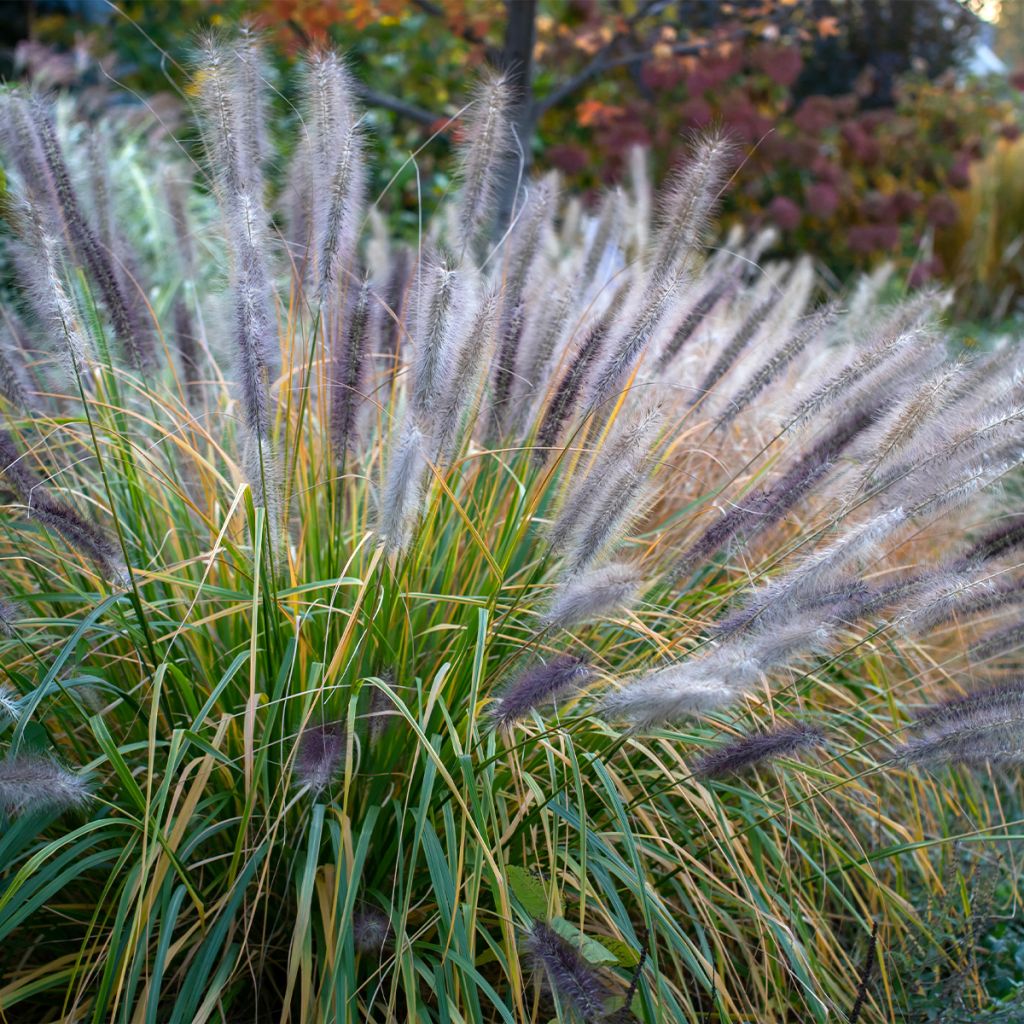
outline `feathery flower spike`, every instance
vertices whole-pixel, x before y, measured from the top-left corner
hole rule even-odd
[[[319,793],[328,788],[343,768],[346,748],[345,730],[339,722],[306,726],[300,737],[294,762],[293,769],[296,780],[315,794]]]
[[[20,753],[0,760],[0,807],[7,815],[16,816],[31,811],[39,810],[63,812],[81,807],[87,800],[89,793],[87,781],[83,776],[66,768],[51,756],[33,753]]]
[[[577,692],[588,684],[594,677],[583,658],[560,654],[548,662],[534,666],[520,674],[506,687],[490,714],[494,727],[507,729],[534,710],[544,706],[560,697]]]
[[[823,732],[816,727],[796,724],[780,726],[763,733],[744,736],[731,741],[701,757],[692,771],[697,778],[716,779],[736,774],[765,762],[823,745],[825,741]]]

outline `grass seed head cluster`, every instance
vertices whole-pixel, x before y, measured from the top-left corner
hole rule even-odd
[[[908,877],[927,889],[953,804],[972,806],[983,830],[1000,819],[990,788],[962,772],[943,783],[916,769],[969,763],[983,774],[1022,761],[1024,717],[1013,658],[1019,642],[1021,517],[1002,515],[1000,491],[1024,459],[1024,367],[1013,348],[952,362],[939,321],[945,296],[925,292],[886,307],[870,279],[850,298],[824,302],[810,262],[766,263],[767,236],[708,244],[708,226],[740,154],[718,133],[703,135],[655,200],[639,153],[629,183],[589,208],[560,195],[556,176],[521,181],[510,224],[498,222],[497,199],[515,144],[504,81],[485,78],[459,117],[459,178],[413,240],[391,236],[363,157],[367,122],[345,61],[325,50],[305,58],[286,165],[275,164],[268,68],[257,36],[200,45],[193,93],[204,158],[192,166],[182,145],[119,134],[99,175],[69,109],[11,89],[2,96],[8,295],[0,325],[0,482],[3,486],[0,722],[1,942],[12,949],[0,1002],[23,1020],[358,1020],[697,1019],[834,1019],[856,1000],[863,1020],[891,1020],[895,987],[858,997],[858,950],[880,920],[883,944],[913,928]],[[905,707],[934,701],[908,728]]]

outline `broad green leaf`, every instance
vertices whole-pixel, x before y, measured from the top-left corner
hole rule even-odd
[[[624,941],[613,937],[601,936],[595,940],[612,954],[619,965],[628,968],[635,968],[640,961],[640,954]]]
[[[589,962],[596,965],[617,963],[617,956],[599,941],[584,934],[577,927],[561,917],[554,917],[550,923],[551,928],[580,951],[584,958]]]
[[[510,888],[526,912],[532,917],[538,920],[545,920],[548,912],[548,902],[546,893],[543,885],[536,877],[520,866],[511,865],[507,868],[506,875]]]

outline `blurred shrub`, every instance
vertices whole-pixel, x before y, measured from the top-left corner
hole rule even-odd
[[[806,251],[820,258],[840,277],[884,259],[893,259],[907,271],[916,270],[917,283],[946,272],[937,259],[921,260],[922,247],[936,228],[951,228],[961,215],[958,193],[970,183],[971,162],[983,157],[1000,137],[1018,134],[1019,104],[1006,82],[960,81],[949,73],[933,81],[912,73],[896,81],[893,107],[870,107],[871,83],[865,79],[858,93],[836,96],[810,95],[798,100],[794,86],[801,72],[801,42],[774,43],[748,39],[741,43],[728,43],[693,58],[669,55],[642,68],[642,88],[629,93],[618,80],[601,82],[571,109],[552,110],[541,124],[542,157],[572,178],[595,187],[620,177],[632,145],[648,145],[662,164],[674,161],[682,133],[719,121],[750,151],[722,216],[749,225],[772,223],[780,230],[786,252]]]
[[[536,22],[533,87],[538,113],[530,155],[540,167],[552,167],[590,195],[624,177],[633,145],[650,146],[659,177],[679,157],[686,132],[717,122],[724,124],[748,152],[721,215],[729,223],[779,228],[779,254],[809,253],[840,279],[885,260],[893,262],[919,285],[932,278],[963,281],[971,308],[1018,294],[996,281],[998,261],[1016,237],[1015,228],[996,225],[991,240],[965,242],[1007,197],[994,186],[972,185],[971,166],[1020,132],[1020,94],[1006,81],[962,80],[941,71],[969,41],[973,19],[965,12],[936,19],[928,6],[893,1],[801,4],[777,0],[711,5],[683,0],[671,5],[542,0]],[[392,104],[367,103],[376,172],[374,195],[388,188],[384,209],[410,233],[419,229],[421,205],[432,206],[451,188],[449,168],[458,111],[480,66],[500,58],[506,14],[503,0],[187,0],[170,16],[165,6],[126,0],[107,25],[87,38],[95,53],[111,52],[104,73],[145,95],[176,88],[184,71],[162,51],[177,52],[204,25],[228,27],[247,16],[265,28],[278,53],[277,106],[288,138],[297,116],[291,59],[307,43],[329,40],[349,53],[356,76]],[[82,48],[81,24],[48,19],[45,38]],[[976,252],[985,254],[986,276],[973,283],[969,272]],[[996,190],[983,200],[976,188]],[[1003,172],[993,164],[984,179]]]
[[[1018,309],[1024,296],[1024,263],[1021,256],[1024,243],[1024,138],[1001,139],[984,159],[972,165],[969,188],[956,194],[956,222],[936,233],[933,260],[939,267],[948,267],[951,279],[956,283],[959,302],[963,314],[988,320],[1001,320]]]

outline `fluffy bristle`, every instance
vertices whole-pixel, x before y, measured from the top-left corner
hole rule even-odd
[[[906,763],[936,767],[953,764],[991,764],[1016,765],[1024,763],[1024,688],[1017,684],[979,690],[964,697],[951,699],[921,713],[914,724],[915,736],[896,751],[898,759]]]
[[[820,746],[824,743],[824,735],[819,728],[803,725],[783,725],[764,733],[745,736],[732,741],[702,757],[692,770],[697,778],[715,779],[737,774],[766,762]]]
[[[733,143],[722,133],[713,131],[695,138],[690,158],[668,183],[662,205],[661,218],[651,262],[655,274],[660,277],[677,277],[688,270],[701,243],[711,214],[718,199],[735,150]]]
[[[340,773],[344,765],[346,746],[346,734],[342,725],[338,722],[308,726],[300,736],[293,766],[294,775],[299,784],[316,794],[328,789]]]
[[[458,229],[466,246],[488,230],[494,215],[493,208],[506,155],[511,143],[511,132],[508,120],[509,97],[507,84],[502,76],[482,80],[464,119],[459,171],[462,181],[457,204]]]
[[[583,688],[592,680],[593,676],[585,661],[578,657],[563,655],[527,670],[518,676],[505,689],[490,714],[495,727],[506,728],[560,697],[573,694]]]
[[[53,758],[40,754],[20,753],[0,760],[0,807],[7,815],[16,816],[32,811],[61,812],[82,807],[89,795],[88,783],[83,776],[66,768]]]
[[[422,433],[410,418],[396,440],[379,505],[378,529],[389,551],[401,553],[411,542],[421,511],[423,488],[427,465],[423,447],[425,440]]]
[[[9,637],[14,635],[16,624],[18,620],[18,610],[16,606],[7,601],[0,599],[0,635]]]
[[[68,544],[97,565],[108,580],[120,582],[125,578],[125,568],[118,545],[101,529],[85,519],[74,509],[49,491],[34,471],[28,467],[26,456],[19,451],[13,439],[0,430],[0,478],[5,478],[15,488],[25,505],[29,516],[63,537]]]
[[[629,565],[613,564],[595,569],[576,577],[571,577],[557,589],[553,599],[545,614],[545,620],[550,624],[565,627],[603,618],[621,611],[629,606],[640,587],[640,577],[635,567]]]
[[[378,907],[364,903],[356,907],[353,916],[352,932],[355,947],[360,953],[369,954],[379,953],[392,935],[392,925],[387,915]]]
[[[538,969],[543,971],[553,989],[584,1022],[597,1022],[603,1017],[604,1003],[609,993],[606,986],[597,971],[583,958],[581,954],[547,924],[537,921],[533,925],[527,935],[526,946]]]

